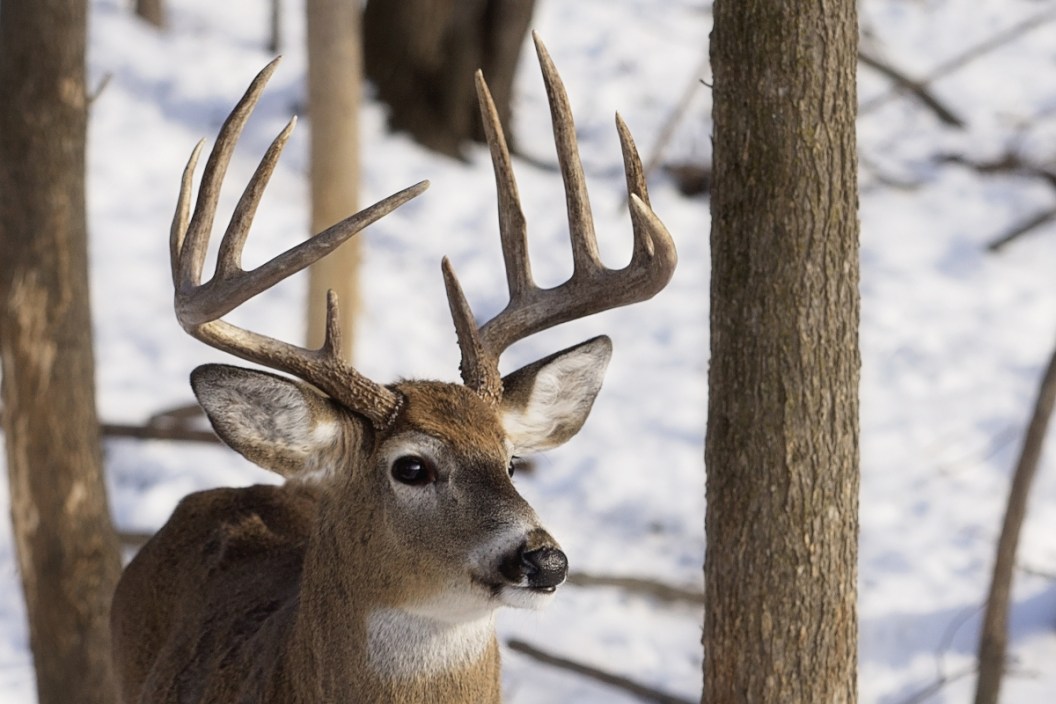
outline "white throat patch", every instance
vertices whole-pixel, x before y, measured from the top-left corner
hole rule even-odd
[[[430,676],[472,665],[483,656],[494,637],[494,620],[491,613],[477,620],[460,623],[450,623],[392,608],[383,608],[371,612],[367,619],[367,648],[369,665],[377,674],[394,679],[409,679],[424,676]]]

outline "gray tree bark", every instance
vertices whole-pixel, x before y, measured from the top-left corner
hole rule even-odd
[[[859,365],[858,229],[855,132],[857,24],[854,0],[819,3],[753,0],[716,0],[711,48],[714,77],[714,174],[712,205],[711,353],[706,447],[707,489],[703,702],[815,703],[856,701],[856,598],[859,462],[858,397]]]
[[[63,704],[74,699],[88,704],[111,704],[117,698],[110,666],[109,603],[120,569],[118,542],[110,520],[103,478],[98,420],[96,415],[88,282],[84,184],[86,123],[85,56],[87,6],[85,0],[4,0],[0,25],[0,181],[0,358],[3,374],[3,424],[14,533],[41,704]]]

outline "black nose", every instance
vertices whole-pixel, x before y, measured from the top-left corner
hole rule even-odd
[[[566,555],[559,549],[553,547],[546,546],[532,550],[522,550],[520,556],[520,562],[529,586],[533,588],[544,589],[552,589],[564,582],[567,575],[568,564]]]

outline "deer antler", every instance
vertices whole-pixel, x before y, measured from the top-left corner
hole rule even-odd
[[[205,257],[221,186],[233,149],[279,59],[274,59],[256,77],[227,119],[207,161],[194,210],[188,222],[193,174],[203,143],[196,144],[183,174],[180,193],[170,235],[170,250],[177,320],[189,334],[207,344],[240,357],[285,372],[312,383],[351,410],[361,413],[378,429],[387,427],[399,411],[401,400],[395,392],[366,378],[341,359],[337,295],[332,291],[328,292],[326,336],[322,347],[313,351],[234,326],[219,319],[243,302],[319,260],[361,230],[423,192],[428,186],[427,180],[411,186],[342,221],[248,272],[241,268],[241,254],[259,201],[297,119],[293,118],[271,144],[239,200],[220,245],[215,273],[211,281],[201,283]]]
[[[642,165],[628,128],[617,113],[616,124],[622,146],[634,239],[632,259],[624,269],[607,269],[600,261],[582,166],[579,159],[572,114],[562,82],[542,41],[533,34],[550,106],[558,158],[565,189],[574,267],[572,278],[557,287],[543,290],[533,283],[527,251],[527,231],[508,149],[495,107],[482,73],[476,72],[477,92],[496,179],[500,234],[510,298],[507,308],[478,328],[449,261],[445,257],[442,267],[450,306],[462,355],[461,371],[464,383],[495,404],[502,396],[502,383],[498,368],[498,357],[513,343],[539,331],[595,313],[649,299],[667,284],[673,273],[677,258],[671,235],[650,208]]]

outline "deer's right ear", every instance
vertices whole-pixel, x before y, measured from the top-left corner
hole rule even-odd
[[[265,372],[218,364],[208,364],[196,368],[191,375],[191,385],[218,436],[228,445],[252,462],[286,477],[324,476],[333,469],[333,461],[343,446],[343,435],[352,426],[342,420],[348,416],[329,399],[304,384]]]

